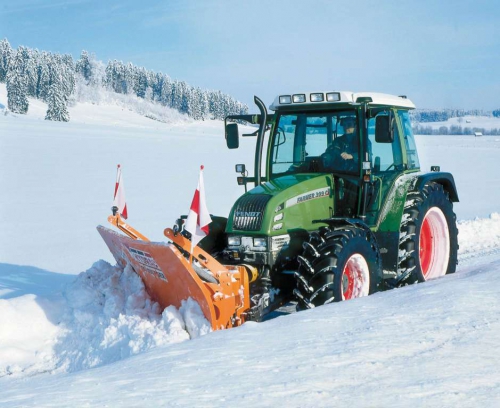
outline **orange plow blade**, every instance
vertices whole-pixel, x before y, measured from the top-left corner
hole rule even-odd
[[[164,308],[172,305],[179,308],[184,300],[191,298],[199,304],[204,315],[214,330],[223,329],[241,325],[250,304],[248,274],[244,266],[224,266],[199,247],[195,247],[191,255],[191,242],[180,234],[175,235],[171,229],[165,229],[165,235],[176,244],[147,241],[145,237],[139,234],[141,239],[136,238],[138,233],[121,219],[118,215],[109,217],[109,221],[125,232],[127,236],[101,226],[96,227],[119,265],[123,267],[128,263],[142,279],[149,295]],[[135,234],[128,233],[132,230]]]

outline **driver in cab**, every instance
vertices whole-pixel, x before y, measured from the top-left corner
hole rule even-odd
[[[358,168],[359,152],[359,144],[356,129],[357,127],[356,116],[348,116],[340,119],[340,124],[344,130],[344,134],[335,138],[322,155],[323,167],[334,170],[354,171]]]

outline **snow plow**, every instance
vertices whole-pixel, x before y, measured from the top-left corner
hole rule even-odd
[[[453,177],[434,165],[429,173],[421,172],[408,112],[415,107],[407,97],[373,93],[317,92],[279,95],[270,107],[276,113],[270,114],[259,97],[254,99],[260,113],[253,115],[232,115],[225,118],[225,136],[228,149],[239,148],[240,124],[244,121],[258,129],[246,136],[256,137],[254,175],[249,177],[244,165],[237,163],[238,183],[246,192],[235,202],[228,217],[213,217],[214,221],[208,225],[207,235],[196,247],[194,237],[186,228],[185,215],[178,219],[173,229],[165,229],[165,235],[172,243],[152,243],[125,222],[116,207],[108,220],[125,235],[100,226],[99,231],[118,263],[131,265],[142,278],[151,297],[163,307],[176,306],[189,297],[197,301],[213,329],[230,328],[249,320],[258,321],[287,302],[296,302],[298,311],[364,296],[380,291],[437,278],[455,272],[458,248],[456,220],[452,205],[459,200]],[[254,183],[254,188],[247,191],[247,183]],[[264,151],[264,140],[269,143]]]
[[[98,230],[119,265],[124,268],[128,263],[142,279],[151,298],[158,302],[163,309],[171,305],[180,308],[183,301],[190,297],[198,303],[202,311],[214,330],[238,326],[243,323],[242,314],[249,309],[249,287],[247,266],[224,266],[199,247],[194,247],[190,254],[191,241],[169,228],[165,229],[164,234],[173,244],[153,243],[124,221],[117,211],[107,219],[113,225],[127,235],[123,235],[99,225]]]

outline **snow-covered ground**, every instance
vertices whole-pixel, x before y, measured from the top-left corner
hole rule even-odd
[[[500,358],[496,348],[500,341],[500,188],[500,177],[495,170],[500,153],[500,137],[452,137],[422,136],[417,139],[423,169],[436,164],[455,175],[461,201],[455,207],[459,221],[460,263],[456,274],[438,280],[296,314],[285,315],[260,324],[248,323],[234,330],[210,333],[197,305],[188,301],[180,310],[169,308],[162,313],[148,297],[137,275],[117,268],[94,227],[105,223],[112,203],[116,164],[122,164],[131,224],[153,240],[162,240],[162,230],[187,211],[197,182],[199,165],[203,163],[208,207],[213,214],[226,215],[235,199],[244,191],[236,185],[235,163],[246,163],[252,173],[254,138],[244,138],[240,149],[230,152],[225,146],[222,122],[197,123],[176,118],[169,124],[155,121],[116,105],[80,104],[70,109],[70,123],[44,122],[45,104],[32,100],[28,116],[3,115],[1,105],[6,106],[5,87],[0,87],[0,406],[200,406],[283,406],[297,407],[346,405],[359,406],[422,406],[497,407],[500,403]]]

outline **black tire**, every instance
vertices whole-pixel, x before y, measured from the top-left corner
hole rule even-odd
[[[458,241],[458,230],[456,224],[456,217],[448,192],[444,191],[443,186],[434,182],[429,182],[421,190],[408,192],[406,201],[400,231],[398,273],[403,284],[422,282],[456,272]]]
[[[302,255],[298,257],[299,269],[295,274],[297,286],[294,292],[298,300],[297,308],[300,310],[349,299],[368,295],[380,289],[382,280],[381,258],[376,241],[371,231],[353,227],[347,227],[343,229],[322,228],[318,231],[310,234],[309,241],[303,244],[304,251]]]

